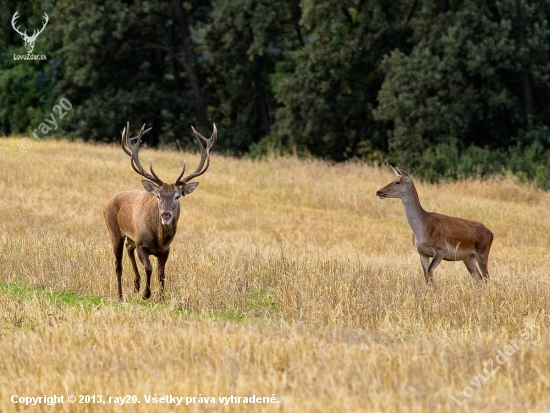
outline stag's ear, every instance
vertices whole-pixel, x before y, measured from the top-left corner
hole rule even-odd
[[[196,187],[198,186],[199,182],[191,182],[193,183],[184,184],[184,185],[180,187],[180,190],[184,196],[187,195],[191,194]]]
[[[159,187],[153,183],[147,180],[143,180],[141,181],[146,191],[153,194],[157,194]]]

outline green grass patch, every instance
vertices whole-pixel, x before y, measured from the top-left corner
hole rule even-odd
[[[28,286],[20,283],[9,282],[0,282],[0,294],[17,299],[26,299],[35,297],[57,306],[65,305],[87,309],[99,308],[109,306],[121,306],[117,301],[103,298],[98,296],[84,295],[71,292],[59,292],[48,288]]]
[[[236,322],[238,323],[249,320],[244,314],[238,313],[234,311],[212,311],[211,313],[210,311],[210,316],[216,319],[222,319]]]
[[[256,293],[251,295],[247,298],[246,303],[247,308],[254,309],[263,309],[276,310],[277,306],[275,299],[275,293],[270,289],[262,288]]]
[[[200,317],[200,314],[194,311],[186,310],[179,306],[159,302],[136,299],[132,299],[124,303],[120,303],[116,300],[103,298],[98,296],[79,294],[71,292],[61,292],[50,289],[52,288],[30,286],[15,282],[4,282],[0,281],[0,295],[14,299],[23,300],[37,298],[56,306],[67,306],[79,308],[88,311],[108,307],[118,308],[122,310],[131,306],[135,306],[145,308],[151,311],[156,311],[167,310],[168,314],[175,317],[196,318]],[[205,313],[209,317],[237,322],[241,322],[249,320],[246,315],[233,311],[210,311]]]

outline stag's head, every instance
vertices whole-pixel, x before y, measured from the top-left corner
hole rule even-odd
[[[406,172],[392,166],[391,168],[398,177],[398,179],[384,187],[376,192],[376,197],[377,195],[380,199],[389,198],[401,198],[410,191],[410,188],[412,184],[412,180]]]
[[[28,54],[32,53],[34,48],[35,42],[39,34],[43,31],[47,24],[49,20],[48,14],[44,13],[44,17],[43,27],[39,30],[34,30],[32,36],[27,36],[27,29],[24,33],[19,30],[19,26],[16,27],[16,20],[19,18],[18,11],[12,16],[12,26],[17,33],[21,35],[25,43],[25,47]]]
[[[209,166],[210,162],[210,151],[216,141],[217,133],[216,127],[214,124],[212,136],[208,139],[203,136],[193,128],[192,129],[200,149],[201,155],[201,160],[196,171],[184,178],[183,177],[186,167],[186,160],[184,160],[183,168],[180,175],[173,184],[164,183],[157,175],[154,171],[152,165],[152,160],[150,157],[150,173],[144,170],[139,160],[138,154],[142,136],[151,130],[151,128],[144,130],[145,124],[142,127],[138,136],[131,138],[129,136],[129,121],[122,133],[122,148],[131,158],[131,164],[133,168],[137,173],[146,178],[142,183],[146,191],[156,196],[158,208],[159,216],[163,225],[170,225],[174,220],[176,223],[179,216],[179,200],[181,196],[185,196],[192,193],[199,183],[189,181],[205,173]],[[201,141],[205,142],[206,146],[202,145]]]

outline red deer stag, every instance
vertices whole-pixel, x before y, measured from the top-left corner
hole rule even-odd
[[[124,242],[126,238],[126,246],[135,276],[134,291],[140,292],[140,275],[135,257],[135,249],[146,273],[146,285],[142,299],[147,299],[151,296],[150,284],[152,267],[149,256],[154,255],[158,260],[158,273],[161,298],[164,293],[165,265],[169,255],[170,245],[176,233],[180,210],[179,197],[189,195],[197,186],[198,182],[189,183],[189,181],[205,173],[210,163],[210,151],[216,142],[217,130],[215,124],[209,140],[192,128],[201,152],[201,160],[196,171],[182,179],[186,166],[186,160],[180,175],[173,184],[164,183],[153,170],[151,157],[149,166],[150,174],[141,166],[138,155],[142,136],[151,130],[143,125],[137,137],[129,138],[129,122],[122,133],[122,148],[131,158],[131,166],[140,175],[147,179],[142,181],[145,191],[136,190],[120,192],[104,206],[104,216],[111,240],[116,262],[119,301],[123,301],[122,286],[122,262]],[[206,148],[202,145],[201,140],[206,143]]]
[[[426,282],[433,282],[433,272],[442,260],[453,261],[463,261],[471,275],[478,280],[488,280],[489,276],[487,264],[489,252],[493,239],[493,233],[481,223],[460,218],[425,211],[421,206],[417,192],[410,176],[405,171],[391,167],[399,178],[375,193],[380,199],[389,198],[399,198],[403,203],[407,220],[413,231],[412,241],[419,254]],[[481,272],[477,269],[476,260],[479,265]],[[429,257],[433,257],[430,263]]]

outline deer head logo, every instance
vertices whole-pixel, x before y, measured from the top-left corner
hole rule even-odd
[[[28,54],[32,53],[34,48],[35,42],[39,34],[43,31],[47,24],[49,20],[48,14],[44,13],[44,18],[43,27],[39,30],[34,30],[32,36],[27,36],[27,30],[24,32],[19,31],[19,26],[16,27],[16,21],[19,15],[17,10],[13,16],[12,21],[12,26],[17,33],[21,35],[25,43],[25,47]]]

